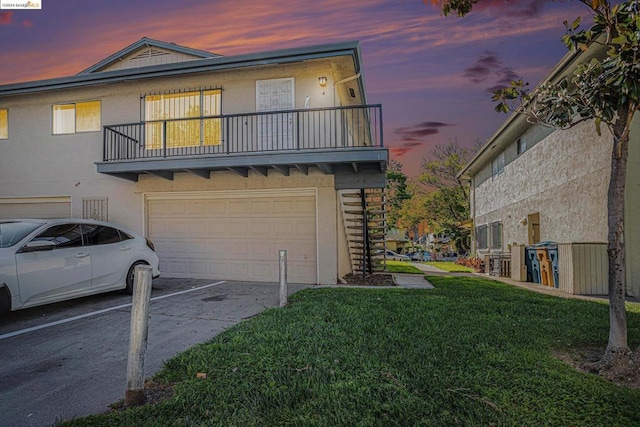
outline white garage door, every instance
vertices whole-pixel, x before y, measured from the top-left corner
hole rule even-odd
[[[10,198],[0,199],[0,219],[29,218],[51,219],[52,218],[68,218],[71,214],[71,197],[42,197],[40,198]]]
[[[147,213],[148,235],[155,245],[160,261],[160,269],[163,276],[251,281],[277,281],[279,276],[279,249],[287,249],[288,265],[288,281],[292,283],[317,283],[316,210],[315,193],[297,192],[286,193],[252,192],[169,195],[147,195]]]

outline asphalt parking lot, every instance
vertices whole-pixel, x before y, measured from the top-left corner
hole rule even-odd
[[[11,313],[8,318],[0,319],[0,426],[49,426],[61,421],[107,411],[110,404],[124,398],[131,312],[131,296],[115,292]],[[275,283],[257,283],[158,278],[153,283],[145,372],[148,377],[162,368],[164,361],[198,343],[204,342],[237,323],[279,303],[279,285]],[[309,286],[289,284],[289,294]]]

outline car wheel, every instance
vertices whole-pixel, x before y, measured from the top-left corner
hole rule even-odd
[[[139,265],[148,265],[148,263],[141,261],[137,261],[132,265],[127,274],[126,281],[126,286],[124,291],[128,294],[131,295],[133,294],[134,283],[135,277],[135,267]]]
[[[3,317],[7,315],[11,310],[11,302],[9,293],[6,287],[4,287],[0,289],[0,317]]]

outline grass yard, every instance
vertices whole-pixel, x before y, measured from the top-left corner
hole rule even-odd
[[[424,274],[424,272],[412,265],[408,262],[404,261],[400,261],[386,260],[387,273],[397,273],[420,274]]]
[[[573,353],[596,347],[605,348],[608,334],[608,306],[601,303],[552,297],[527,291],[482,278],[429,277],[436,290],[332,288],[303,290],[290,298],[291,305],[283,309],[271,309],[168,361],[156,381],[173,384],[175,396],[158,404],[72,421],[68,425],[159,426],[224,425],[255,426],[300,426],[423,425],[433,426],[544,425],[640,425],[640,391],[610,384],[593,375],[581,373],[553,356],[558,351]],[[630,345],[634,348],[640,343],[640,310],[636,304],[628,319]],[[206,373],[206,378],[197,378],[197,373]]]
[[[445,271],[450,272],[468,272],[473,273],[474,271],[473,269],[453,262],[447,261],[428,261],[424,263]]]

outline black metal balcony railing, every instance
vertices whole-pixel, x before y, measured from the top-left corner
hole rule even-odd
[[[116,161],[153,158],[166,158],[186,156],[215,155],[292,150],[335,149],[366,147],[383,147],[383,133],[381,105],[291,110],[274,112],[235,114],[182,119],[160,120],[104,126],[104,161]]]

